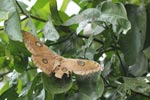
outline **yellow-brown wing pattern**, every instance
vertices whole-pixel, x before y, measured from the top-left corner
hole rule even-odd
[[[47,46],[46,46],[35,37],[35,36],[28,32],[24,31],[22,31],[23,35],[24,42],[28,50],[34,55],[45,55],[45,54],[50,56],[54,56],[54,54],[49,50]]]
[[[43,72],[49,75],[53,72],[54,72],[56,77],[58,78],[62,78],[64,74],[67,74],[69,77],[69,74],[73,72],[74,73],[80,75],[85,75],[96,72],[100,70],[102,70],[102,68],[99,63],[98,63],[94,61],[78,59],[75,59],[65,58],[61,56],[55,54],[51,51],[49,50],[47,46],[40,42],[35,36],[30,33],[23,31],[22,30],[24,42],[27,48],[32,54],[32,59],[36,66],[40,68]]]
[[[22,30],[24,42],[28,50],[31,52],[32,56],[33,57],[31,57],[36,66],[40,68],[43,72],[49,75],[50,75],[53,69],[54,64],[55,60],[54,61],[56,55],[51,52],[48,48],[47,46],[46,46],[38,40],[35,36],[30,33],[23,31]]]
[[[100,64],[94,61],[86,60],[78,59],[74,59],[64,58],[62,62],[61,60],[60,68],[59,69],[55,71],[55,75],[61,78],[62,77],[62,73],[70,74],[68,73],[71,72],[72,72],[78,75],[87,75],[92,73],[97,72],[100,70],[102,70],[102,66],[100,66]]]

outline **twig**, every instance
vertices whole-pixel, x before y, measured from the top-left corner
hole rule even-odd
[[[37,69],[37,67],[31,67],[27,69],[26,70],[26,71],[33,70]]]
[[[31,15],[26,14],[22,8],[19,4],[17,0],[16,3],[21,11],[21,12],[24,16],[25,14],[27,18],[31,17],[32,18],[43,22],[47,22],[47,20],[41,18]]]
[[[128,100],[132,100],[135,96],[139,95],[145,97],[149,99],[150,97],[150,96],[144,94],[131,90],[131,92],[135,94],[131,95],[130,99],[129,97]]]
[[[50,43],[46,42],[46,45],[49,46],[60,44],[68,40],[73,34],[74,33],[70,33],[68,36],[63,39],[53,43]]]
[[[17,0],[16,0],[16,4],[17,4],[22,13],[24,13],[24,11],[21,7]]]
[[[103,41],[100,40],[95,38],[93,39],[96,43],[97,42],[101,44],[104,45]],[[82,35],[80,35],[80,34],[76,36],[87,39],[90,37]]]
[[[47,22],[47,20],[41,18],[31,15],[30,14],[31,18],[44,22]]]
[[[119,54],[118,50],[116,50],[116,53],[119,59],[123,72],[124,75],[127,76],[125,67]]]
[[[91,42],[88,47],[87,46],[84,50],[84,58],[86,58],[86,53],[88,49],[92,44],[92,42]]]
[[[114,34],[113,37],[111,38],[113,38],[115,42],[115,46],[112,48],[114,48],[116,52],[116,56],[117,55],[120,62],[123,73],[123,75],[127,76],[126,70],[124,65],[120,56],[117,48],[115,47],[117,47],[117,43],[119,43],[115,40],[117,40],[117,38]]]
[[[1,77],[0,82],[2,81],[4,76],[12,72],[13,71],[10,71],[0,74],[0,79]]]
[[[107,80],[103,77],[105,76],[101,75],[102,78],[109,88],[110,87],[117,89],[116,88],[118,87],[113,86],[107,82]]]
[[[2,77],[10,73],[11,72],[13,71],[9,71],[1,74],[0,73],[0,77]]]
[[[0,31],[3,31],[4,29],[5,28],[1,28]]]

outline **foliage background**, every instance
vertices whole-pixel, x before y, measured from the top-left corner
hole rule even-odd
[[[58,12],[56,0],[37,0],[37,1],[30,10],[25,9],[29,6],[20,1],[14,0],[0,0],[0,21],[5,23],[0,28],[0,80],[3,85],[0,90],[0,100],[22,100],[142,100],[149,100],[150,96],[150,80],[149,73],[150,65],[149,61],[150,57],[150,1],[148,0],[76,0],[71,0],[80,6],[81,9],[78,15],[68,16],[65,12],[70,0],[64,0],[60,9]],[[85,76],[72,75],[69,78],[65,76],[61,80],[54,77],[53,76],[49,77],[42,73],[37,72],[37,69],[30,58],[31,54],[26,49],[22,40],[21,30],[25,30],[30,32],[37,36],[42,41],[51,49],[55,52],[65,57],[72,58],[82,58],[92,60],[99,62],[99,58],[105,54],[106,55],[105,59],[101,62],[104,67],[104,71]]]

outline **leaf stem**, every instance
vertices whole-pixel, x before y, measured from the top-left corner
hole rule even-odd
[[[0,31],[3,31],[4,29],[5,28],[1,28]]]
[[[138,95],[142,96],[149,99],[150,97],[150,96],[144,94],[131,90],[134,94],[129,97],[128,100],[132,100],[134,98]]]
[[[10,71],[0,74],[0,83],[2,81],[4,76],[12,72],[13,71]]]
[[[116,89],[118,87],[113,86],[109,83],[108,82],[104,77],[105,76],[101,75],[102,78],[107,85],[108,86]]]
[[[43,22],[47,22],[47,20],[40,18],[36,16],[34,16],[30,14],[31,15],[26,14],[18,2],[17,0],[16,3],[21,11],[22,14],[27,16],[25,17],[27,18],[31,17],[32,18]]]
[[[117,55],[121,65],[122,70],[124,75],[127,76],[125,67],[119,54],[118,50],[116,50],[116,55]]]
[[[56,45],[64,42],[68,40],[73,34],[74,33],[70,33],[68,36],[56,42],[51,43],[50,44],[48,40],[46,43],[46,45],[49,46]]]
[[[104,45],[103,41],[99,40],[100,39],[93,38],[94,41],[99,43],[103,45]],[[81,34],[77,35],[78,37],[88,39],[90,37],[82,35],[79,35]]]
[[[120,62],[123,73],[124,76],[127,76],[127,73],[124,65],[119,53],[117,47],[116,49],[118,42],[118,40],[116,36],[115,35],[114,33],[112,37],[113,38],[115,42],[115,46],[112,48],[114,48],[116,52],[116,56],[117,55]]]

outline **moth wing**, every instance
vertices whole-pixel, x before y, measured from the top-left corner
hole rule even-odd
[[[31,57],[35,65],[41,69],[42,71],[48,75],[50,75],[52,73],[54,65],[55,60],[51,59],[50,60],[50,56],[44,56],[32,55],[32,57]]]
[[[48,47],[38,40],[35,36],[28,32],[24,31],[22,31],[23,35],[24,42],[28,50],[34,55],[45,55],[43,54],[50,55],[55,55],[52,53],[53,52],[49,50]]]
[[[102,70],[102,68],[99,63],[98,63],[94,61],[87,60],[77,59],[67,59],[66,57],[65,61],[60,65],[63,66],[70,70],[74,73],[78,75],[86,75],[97,72],[101,70]]]

